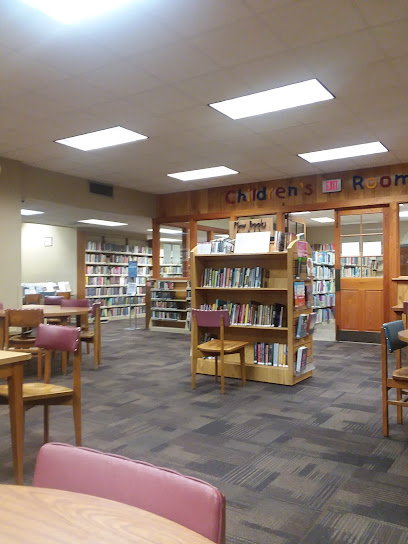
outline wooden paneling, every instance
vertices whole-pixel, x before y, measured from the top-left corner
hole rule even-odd
[[[382,325],[384,321],[383,282],[383,278],[345,278],[341,280],[341,317],[337,314],[337,325],[340,330],[365,331],[380,331]]]
[[[342,304],[341,323],[337,323],[341,330],[360,330],[360,326],[362,323],[362,318],[364,311],[362,304],[362,293],[355,289],[341,290],[341,306]]]
[[[376,291],[368,290],[364,292],[363,302],[365,330],[368,331],[380,331],[381,327],[384,321],[383,295],[382,291]]]

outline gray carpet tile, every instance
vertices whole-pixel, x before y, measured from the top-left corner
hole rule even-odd
[[[293,387],[250,382],[243,389],[240,380],[227,379],[226,394],[221,396],[220,387],[210,376],[198,376],[196,391],[190,389],[189,337],[185,335],[125,329],[127,321],[103,324],[103,364],[96,372],[92,368],[92,354],[83,356],[83,442],[85,446],[116,453],[164,466],[204,479],[220,488],[227,497],[227,544],[406,544],[408,540],[408,424],[396,425],[396,409],[391,407],[390,438],[382,438],[380,348],[376,345],[339,343],[323,341],[315,342],[315,376]],[[25,458],[25,483],[30,484],[37,452],[42,443],[42,411],[39,407],[26,413]],[[51,411],[51,440],[74,443],[72,414],[69,407],[53,407]],[[13,483],[7,408],[3,407],[0,423],[0,483]],[[59,384],[70,384],[71,374],[62,377],[57,360],[52,373]],[[35,379],[35,364],[29,363],[25,371],[28,378]]]

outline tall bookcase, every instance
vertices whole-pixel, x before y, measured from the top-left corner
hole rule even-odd
[[[254,302],[269,308],[282,304],[285,308],[281,327],[249,324],[247,317],[242,320],[248,324],[235,324],[225,328],[225,339],[249,341],[245,354],[247,379],[257,381],[288,385],[293,385],[311,376],[313,369],[313,339],[311,335],[296,340],[296,333],[299,315],[312,313],[312,309],[306,307],[294,309],[294,281],[303,282],[311,291],[312,279],[308,277],[306,263],[302,267],[298,267],[298,240],[290,243],[287,251],[258,254],[211,254],[207,255],[197,254],[197,248],[193,249],[191,258],[192,268],[191,280],[192,300],[192,308],[203,308],[215,305],[218,299],[242,305],[248,305]],[[287,354],[283,363],[277,366],[255,363],[254,347],[258,344],[282,344],[287,346]],[[242,268],[256,270],[252,275],[263,280],[254,282],[262,287],[246,287],[247,281],[237,280],[240,286],[230,287],[215,287],[220,283],[232,285],[238,276],[232,270]],[[308,364],[302,373],[295,375],[295,364],[298,349],[302,346],[308,347]],[[226,358],[225,375],[229,377],[240,378],[240,370],[237,356],[231,355]],[[214,361],[202,357],[198,362],[198,373],[214,375]],[[204,340],[205,330],[199,329],[199,341]],[[307,256],[312,257],[312,250],[307,243]],[[265,309],[267,317],[267,322],[270,316]],[[234,315],[234,322],[238,322]],[[225,275],[229,280],[224,280]]]
[[[329,322],[335,315],[335,253],[333,244],[315,244],[313,247],[313,260],[314,270],[313,291],[313,307],[317,315],[316,323]]]
[[[168,332],[186,332],[190,330],[191,294],[190,281],[187,279],[171,278],[167,279],[157,279],[151,280],[151,287],[149,290],[150,298],[146,301],[150,318],[149,328],[152,330],[164,330]]]
[[[85,250],[85,296],[93,302],[101,302],[101,318],[107,320],[128,317],[130,310],[138,316],[145,315],[146,280],[151,277],[152,263],[151,247],[126,245],[88,241]],[[133,280],[137,284],[136,295],[131,297],[127,295],[128,271],[128,261],[138,261],[138,276]]]

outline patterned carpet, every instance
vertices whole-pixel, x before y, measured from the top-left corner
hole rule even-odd
[[[381,438],[380,347],[375,345],[322,342],[315,342],[315,377],[293,387],[250,382],[242,389],[239,380],[227,380],[226,394],[222,396],[212,377],[197,376],[197,390],[190,390],[189,336],[178,334],[125,330],[126,321],[103,324],[103,364],[98,371],[92,370],[92,355],[83,355],[83,429],[84,445],[161,465],[207,480],[221,489],[227,498],[227,544],[406,544],[408,540],[408,420],[405,426],[396,425],[395,408],[391,408],[390,439]],[[36,455],[42,441],[42,412],[40,408],[29,411],[26,416],[25,459],[25,483],[30,484]],[[0,425],[0,483],[13,483],[7,408],[3,407]],[[73,422],[70,408],[56,407],[51,411],[51,440],[74,443]],[[59,383],[68,383],[71,377],[61,377],[57,363],[54,374]],[[27,373],[34,374],[34,365],[30,364]]]

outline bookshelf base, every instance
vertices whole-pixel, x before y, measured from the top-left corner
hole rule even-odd
[[[312,371],[307,372],[300,375],[299,376],[289,375],[287,367],[274,367],[269,365],[247,364],[246,367],[246,378],[247,380],[284,385],[294,385],[312,376]],[[197,373],[201,374],[214,376],[214,359],[198,358]],[[241,371],[238,362],[229,362],[225,361],[225,376],[229,378],[235,378],[241,380]]]

